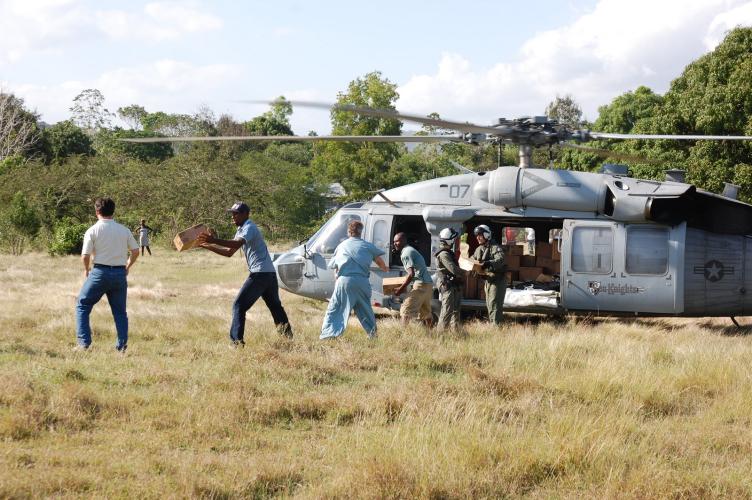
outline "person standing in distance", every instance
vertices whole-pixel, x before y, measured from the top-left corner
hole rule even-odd
[[[370,266],[372,262],[376,263],[382,271],[387,273],[388,269],[381,256],[386,253],[369,242],[361,239],[363,224],[359,221],[353,220],[348,225],[348,238],[338,245],[328,267],[334,269],[337,277],[334,290],[324,318],[321,330],[320,339],[336,338],[344,333],[351,310],[354,310],[362,326],[369,338],[376,338],[376,321],[371,302]]]
[[[402,232],[395,234],[393,241],[394,247],[400,253],[400,257],[407,274],[403,283],[393,292],[397,296],[401,295],[414,280],[413,287],[404,301],[400,309],[400,314],[403,324],[418,318],[424,322],[429,328],[433,326],[433,320],[431,306],[433,295],[433,282],[422,255],[413,247],[407,244],[406,235]]]
[[[291,339],[293,335],[288,318],[279,298],[279,290],[276,272],[262,235],[258,228],[249,218],[250,207],[242,202],[237,202],[228,210],[237,229],[234,239],[230,240],[218,239],[214,233],[204,233],[197,238],[201,246],[219,255],[231,258],[241,247],[248,265],[249,276],[241,287],[233,305],[233,313],[230,333],[231,347],[243,347],[246,313],[261,296],[271,313],[278,332]]]
[[[485,290],[489,321],[500,327],[502,321],[504,298],[506,290],[506,282],[504,256],[502,248],[492,237],[491,229],[485,224],[478,226],[473,230],[479,244],[473,255],[473,259],[482,264],[485,273],[478,275],[485,280]]]
[[[450,228],[443,228],[439,235],[440,248],[435,254],[437,264],[438,286],[440,292],[441,310],[438,322],[441,330],[451,329],[457,331],[461,330],[461,321],[460,312],[461,308],[462,288],[464,284],[464,272],[459,265],[454,250],[455,242],[460,233]]]
[[[144,254],[144,250],[148,251],[149,255],[152,255],[150,248],[149,233],[153,231],[153,229],[146,225],[146,220],[141,218],[139,229],[138,227],[139,238],[139,242],[141,250],[141,256],[145,255]]]
[[[98,221],[85,232],[82,250],[82,260],[86,279],[80,291],[77,301],[76,317],[77,327],[77,345],[75,350],[87,350],[91,344],[90,312],[103,295],[107,296],[114,320],[117,333],[116,351],[125,353],[128,343],[128,320],[126,307],[127,297],[127,274],[139,256],[138,244],[128,228],[114,221],[115,202],[109,198],[96,198],[94,206]]]
[[[535,251],[536,237],[534,229],[529,227],[525,229],[526,237],[526,241],[528,249],[528,255],[535,255]]]

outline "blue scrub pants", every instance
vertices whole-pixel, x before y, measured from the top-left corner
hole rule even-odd
[[[376,336],[376,319],[371,304],[371,287],[368,277],[354,277],[342,276],[337,278],[333,294],[329,302],[321,330],[320,339],[334,338],[342,335],[346,327],[351,310],[354,310],[363,328],[370,337]]]
[[[90,314],[93,306],[106,294],[112,312],[117,332],[117,349],[122,350],[127,346],[128,336],[128,319],[126,310],[127,290],[127,283],[125,266],[114,267],[95,264],[83,286],[78,297],[76,313],[78,344],[87,348],[91,343]]]

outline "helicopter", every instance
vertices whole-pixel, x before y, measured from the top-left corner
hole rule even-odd
[[[364,224],[363,237],[385,252],[389,271],[385,273],[374,266],[371,270],[372,302],[377,307],[399,309],[400,298],[384,293],[383,279],[404,275],[399,256],[391,250],[393,235],[403,231],[435,273],[440,230],[448,227],[466,236],[469,256],[477,245],[472,230],[481,223],[490,226],[496,239],[506,244],[509,286],[505,300],[505,311],[556,315],[573,314],[636,316],[729,317],[737,324],[735,317],[752,314],[752,259],[752,205],[736,200],[735,186],[729,184],[722,195],[706,192],[686,182],[681,171],[667,171],[666,181],[631,178],[625,165],[613,165],[595,173],[535,167],[532,160],[532,148],[560,144],[578,144],[597,139],[752,140],[752,136],[621,134],[572,129],[544,116],[502,119],[488,126],[353,105],[292,102],[296,105],[357,113],[364,116],[403,120],[455,131],[458,135],[185,137],[122,139],[131,142],[242,140],[265,141],[307,141],[450,142],[512,144],[519,147],[519,164],[484,172],[462,169],[460,174],[423,181],[377,192],[370,200],[343,205],[314,235],[288,251],[273,255],[280,286],[291,293],[327,301],[333,292],[336,276],[327,265],[337,245],[347,237],[347,223],[357,219]],[[535,256],[527,255],[510,239],[508,229],[532,229],[535,235]],[[461,308],[466,311],[485,311],[485,302],[478,288],[466,284]],[[542,288],[535,285],[541,276],[555,280]],[[435,291],[434,311],[438,311],[438,291]],[[529,279],[520,281],[523,266]],[[462,252],[458,237],[454,252]],[[511,268],[526,260],[528,265]]]

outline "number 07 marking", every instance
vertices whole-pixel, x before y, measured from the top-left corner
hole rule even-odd
[[[470,186],[465,184],[457,185],[453,184],[449,186],[449,198],[464,198],[469,190]]]

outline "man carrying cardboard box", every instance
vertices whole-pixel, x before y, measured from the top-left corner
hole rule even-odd
[[[400,314],[403,324],[418,318],[424,322],[429,328],[433,326],[433,320],[431,306],[433,295],[433,282],[422,255],[414,248],[407,244],[407,239],[405,233],[401,232],[395,235],[393,240],[394,248],[400,252],[400,257],[407,274],[403,283],[394,293],[397,297],[403,293],[414,279],[413,287],[404,301],[400,309]]]
[[[481,264],[484,272],[478,276],[485,280],[485,291],[489,320],[499,327],[502,321],[504,298],[506,291],[506,282],[504,256],[502,247],[493,239],[490,228],[483,223],[473,230],[479,244],[473,255],[473,259]]]
[[[198,239],[200,246],[225,257],[232,257],[241,247],[245,256],[250,274],[241,288],[233,304],[233,314],[230,332],[231,347],[240,348],[244,347],[244,330],[246,313],[259,298],[263,299],[270,311],[278,331],[282,335],[292,339],[293,334],[288,318],[280,300],[276,272],[262,235],[258,228],[249,218],[250,207],[242,202],[237,202],[227,211],[231,213],[233,222],[238,227],[233,240],[219,240],[213,232],[202,233]]]

